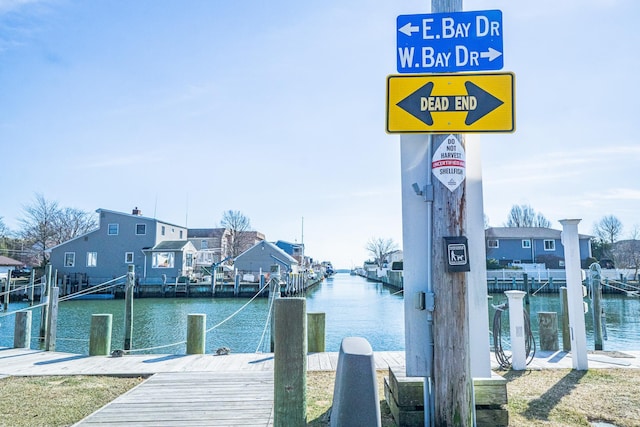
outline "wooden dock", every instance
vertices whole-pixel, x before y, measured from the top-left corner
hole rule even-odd
[[[202,372],[232,372],[265,371],[274,372],[274,353],[242,353],[217,356],[212,354],[194,355],[140,354],[132,354],[121,357],[99,356],[91,356],[68,353],[24,349],[0,348],[0,377],[9,375],[16,376],[79,375],[146,376],[159,373]],[[307,357],[307,366],[309,371],[317,371],[336,370],[338,359],[338,352],[328,353],[309,353]],[[390,366],[404,366],[404,351],[387,351],[374,353],[376,369],[386,369]]]
[[[234,354],[217,356],[212,354],[196,355],[165,355],[159,354],[127,355],[122,357],[92,356],[24,349],[0,348],[0,376],[90,375],[151,376],[147,380],[78,423],[77,426],[189,426],[273,426],[274,372],[274,353]],[[308,370],[319,371],[333,371],[337,369],[338,353],[309,353],[307,361]],[[383,369],[404,364],[404,352],[375,352],[376,369]]]
[[[163,373],[157,374],[81,421],[74,426],[98,426],[102,427],[126,425],[130,427],[143,426],[273,426],[273,373],[268,371],[248,371],[244,372],[197,372]]]
[[[146,376],[150,378],[78,423],[77,426],[181,426],[273,426],[273,376],[274,364],[273,353],[233,354],[217,356],[211,354],[197,355],[135,354],[121,357],[93,356],[25,349],[0,348],[0,376],[93,375]],[[598,352],[589,354],[589,368],[623,368],[640,369],[640,351]],[[538,352],[527,369],[544,369],[571,368],[571,353],[559,352]],[[339,353],[310,353],[307,357],[307,370],[312,371],[336,371]],[[402,351],[374,352],[376,370],[386,370],[390,367],[404,367],[406,354]],[[494,359],[491,363],[495,369],[497,365]]]

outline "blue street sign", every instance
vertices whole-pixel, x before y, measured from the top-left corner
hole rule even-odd
[[[503,68],[502,12],[498,10],[477,11],[408,15],[400,15],[397,19],[397,69],[399,73],[431,73],[498,70]]]

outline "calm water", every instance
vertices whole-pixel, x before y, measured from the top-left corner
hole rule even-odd
[[[267,318],[269,299],[256,298],[235,316],[221,325],[213,328],[247,303],[249,299],[168,299],[138,299],[134,301],[134,319],[133,348],[145,353],[182,354],[186,352],[186,344],[171,345],[186,340],[187,315],[191,313],[205,313],[207,317],[207,352],[212,352],[221,347],[229,347],[234,353],[268,351],[269,335],[262,338]],[[337,274],[307,294],[307,312],[326,312],[326,351],[337,351],[344,336],[364,336],[376,351],[404,349],[404,319],[402,294],[357,276]],[[87,354],[90,319],[92,314],[109,313],[113,315],[112,349],[123,348],[124,300],[81,300],[60,302],[56,347],[58,351]],[[607,314],[608,341],[604,343],[605,350],[640,350],[640,298],[606,296],[603,305]],[[560,304],[557,294],[531,297],[531,309],[534,334],[537,339],[537,311],[559,311]],[[0,346],[13,346],[14,315],[0,318]],[[40,308],[33,313],[33,338],[38,336],[40,320]],[[491,326],[494,312],[490,305],[502,302],[507,297],[497,294],[490,299],[489,314]],[[586,315],[589,349],[593,348],[591,313]],[[11,303],[9,309],[14,310],[26,306],[26,303]],[[38,348],[38,339],[33,339],[31,348]],[[508,329],[508,314],[502,321]],[[162,348],[149,349],[156,346],[167,346]],[[508,336],[508,330],[502,334]]]

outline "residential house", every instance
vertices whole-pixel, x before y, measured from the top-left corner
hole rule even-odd
[[[271,265],[280,265],[281,274],[292,272],[293,273],[298,273],[298,261],[278,247],[274,244],[266,241],[261,241],[235,258],[234,266],[239,272],[256,274],[260,271],[265,272],[271,272]]]
[[[224,228],[197,228],[188,230],[187,238],[194,246],[197,250],[196,267],[204,266],[208,267],[215,263],[219,263],[231,256],[231,241],[232,237],[230,231]],[[239,248],[241,253],[250,248],[257,243],[265,239],[264,234],[256,231],[245,231],[240,234],[240,244]]]
[[[142,216],[141,211],[136,208],[129,214],[98,208],[99,222],[98,228],[54,247],[50,249],[50,262],[60,281],[64,276],[71,283],[82,283],[97,284],[126,274],[130,265],[135,265],[135,273],[139,283],[155,283],[175,280],[178,276],[187,276],[192,273],[197,250],[187,239],[187,228],[156,219]]]
[[[224,228],[199,228],[188,230],[188,239],[194,246],[198,252],[196,260],[196,267],[204,266],[209,267],[215,263],[219,263],[225,258],[228,252],[228,231]]]
[[[549,228],[539,227],[492,227],[485,230],[487,259],[496,259],[501,266],[517,264],[543,264],[550,269],[564,268],[564,247],[561,240],[561,231]],[[582,267],[586,267],[587,259],[592,257],[590,241],[592,236],[579,234],[579,243],[580,256]]]
[[[307,266],[313,264],[313,260],[308,257],[305,257],[304,252],[304,243],[292,243],[287,241],[279,240],[275,242],[276,246],[281,249],[286,253],[298,261],[298,266]]]
[[[23,267],[24,263],[6,256],[0,255],[0,279],[7,279],[9,275],[9,271],[17,269]]]

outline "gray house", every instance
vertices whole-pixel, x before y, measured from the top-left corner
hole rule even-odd
[[[187,228],[144,216],[136,207],[130,214],[101,209],[96,211],[99,215],[99,228],[63,243],[50,249],[50,262],[60,282],[64,277],[71,284],[84,283],[97,284],[126,274],[129,265],[134,265],[136,276],[141,284],[163,281],[174,281],[176,277],[191,275],[197,250],[187,239]]]
[[[280,265],[281,274],[292,272],[290,273],[298,273],[298,261],[272,243],[265,241],[261,241],[235,258],[234,262],[234,266],[239,272],[256,274],[261,270],[264,272],[270,272],[271,266],[275,264]]]
[[[561,241],[561,230],[539,227],[493,227],[485,230],[487,260],[494,259],[502,266],[517,264],[544,264],[550,269],[564,268],[564,247]],[[584,268],[588,258],[592,256],[590,242],[592,236],[580,234],[579,241],[580,259]]]

